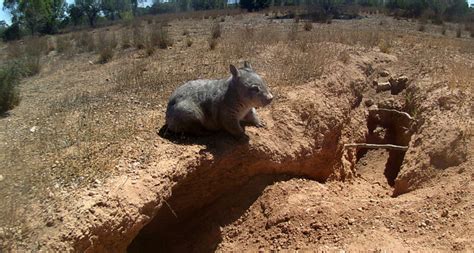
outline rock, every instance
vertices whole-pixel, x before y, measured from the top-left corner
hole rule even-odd
[[[54,220],[51,218],[50,217],[46,223],[47,228],[48,227],[52,227],[54,224]]]
[[[371,99],[366,99],[368,100],[364,100],[366,101],[364,102],[367,107],[369,107],[373,105],[374,103],[375,102]]]
[[[442,217],[447,217],[449,213],[450,212],[446,209],[442,211],[441,216]]]
[[[386,90],[391,90],[391,86],[390,82],[377,82],[375,86],[377,92],[388,91]]]
[[[348,220],[348,224],[351,225],[353,225],[355,223],[355,219],[352,218]]]
[[[407,87],[408,81],[408,77],[407,77],[403,75],[393,79],[395,78],[391,78],[390,77],[389,82],[391,85],[391,93],[393,94],[397,94],[399,93]]]
[[[379,75],[382,77],[387,77],[391,74],[386,70],[382,70],[384,71],[379,72]]]
[[[32,133],[36,132],[37,131],[39,127],[35,126],[32,127],[28,130]]]
[[[0,175],[0,182],[4,180],[4,176],[2,175]]]

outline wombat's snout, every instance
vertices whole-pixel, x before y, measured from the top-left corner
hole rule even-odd
[[[266,105],[270,104],[273,99],[273,95],[270,93],[267,94],[265,100],[266,98],[265,105]]]

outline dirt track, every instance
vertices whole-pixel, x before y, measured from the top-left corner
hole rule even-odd
[[[435,75],[434,66],[413,53],[424,48],[415,43],[410,54],[405,53],[415,35],[407,34],[389,55],[374,49],[362,49],[339,43],[330,43],[331,52],[348,51],[348,56],[329,63],[322,76],[301,84],[271,87],[277,96],[272,106],[258,110],[266,124],[264,129],[246,128],[250,142],[237,141],[222,133],[210,138],[189,138],[182,140],[166,140],[157,135],[156,131],[163,123],[163,102],[172,87],[166,87],[157,104],[143,106],[131,100],[129,110],[123,114],[135,116],[143,130],[119,147],[120,155],[106,166],[113,167],[113,175],[97,182],[76,189],[53,193],[54,205],[45,207],[49,202],[35,204],[32,209],[37,216],[27,216],[31,232],[25,236],[26,243],[16,249],[35,248],[45,251],[116,252],[128,250],[132,252],[157,251],[188,251],[281,249],[409,250],[413,251],[443,250],[474,250],[474,221],[472,145],[472,88],[450,87],[450,75]],[[278,82],[272,60],[281,50],[281,43],[259,49],[254,65],[264,78]],[[344,148],[345,143],[387,143],[409,146],[406,152]],[[377,92],[374,83],[387,81],[384,71],[394,78],[406,75],[407,85],[398,91]],[[126,54],[102,69],[97,70],[80,63],[80,68],[107,76],[98,86],[107,90],[110,71],[128,60]],[[172,62],[187,56],[183,48],[177,46],[157,57]],[[251,14],[240,20],[226,21],[226,31],[244,23],[264,19],[262,14]],[[453,52],[458,61],[472,68],[474,53]],[[176,36],[189,23],[180,21],[171,25]],[[399,114],[378,109],[386,109],[407,112],[414,120],[401,119]],[[28,89],[28,82],[43,83],[44,75],[23,84]],[[350,27],[358,24],[336,22],[335,26]],[[379,22],[368,19],[364,25],[370,26]],[[18,107],[19,116],[28,111],[24,108]],[[77,83],[92,76],[77,77]],[[200,61],[212,62],[212,55],[206,58]],[[177,67],[176,72],[186,72]],[[197,43],[205,41],[201,36]]]

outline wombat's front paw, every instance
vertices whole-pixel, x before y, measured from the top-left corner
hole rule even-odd
[[[260,121],[255,124],[255,125],[257,128],[261,128],[266,127],[266,124],[262,121]]]
[[[248,135],[244,134],[240,136],[239,136],[237,140],[238,140],[238,142],[244,143],[248,143],[250,139]]]

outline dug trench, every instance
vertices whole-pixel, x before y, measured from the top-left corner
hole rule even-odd
[[[393,141],[399,145],[407,145],[410,139],[410,130],[388,111],[365,107],[361,101],[361,90],[372,90],[367,79],[366,63],[362,64],[355,63],[356,67],[349,70],[341,64],[333,66],[334,72],[318,81],[302,85],[297,89],[283,88],[276,90],[277,100],[269,107],[259,111],[266,124],[265,128],[247,128],[248,142],[236,141],[222,133],[209,138],[199,138],[177,143],[157,137],[149,151],[149,163],[141,164],[125,158],[118,167],[131,167],[132,174],[116,178],[104,186],[111,189],[100,194],[96,193],[78,197],[77,205],[68,206],[68,212],[75,214],[62,216],[63,227],[55,230],[57,241],[49,239],[46,248],[52,250],[71,250],[83,252],[114,252],[181,251],[213,251],[221,239],[219,228],[237,220],[262,193],[267,186],[294,178],[305,178],[323,183],[329,181],[349,181],[356,176],[356,161],[363,156],[363,150],[343,147],[345,143],[371,141],[378,126],[384,128],[386,133],[382,141]],[[390,153],[385,172],[388,183],[392,186],[403,161],[404,153]],[[141,149],[132,145],[129,149]],[[92,225],[85,221],[93,219]],[[384,55],[376,55],[383,59]]]
[[[322,123],[328,127],[320,139],[314,139],[311,124],[314,119],[305,111],[296,113],[305,124],[304,130],[296,131],[298,126],[294,126],[293,132],[302,132],[312,140],[309,144],[310,148],[299,151],[294,156],[273,160],[277,155],[256,149],[253,143],[223,147],[223,143],[215,142],[211,144],[207,143],[208,152],[212,154],[212,162],[202,165],[184,179],[172,190],[172,194],[158,210],[151,221],[141,230],[128,247],[128,252],[154,252],[158,251],[169,252],[213,252],[222,240],[221,228],[236,221],[246,212],[267,187],[279,181],[285,181],[295,177],[303,177],[323,183],[329,179],[346,180],[353,176],[354,166],[368,150],[363,148],[357,150],[357,161],[349,161],[350,166],[344,167],[344,155],[356,150],[344,151],[343,142],[350,140],[342,134],[350,129],[366,133],[364,141],[368,143],[386,143],[404,146],[408,145],[413,130],[412,119],[408,114],[394,110],[380,109],[354,108],[354,104],[361,98],[355,94],[346,106],[345,114],[335,127],[329,127],[331,120]],[[393,186],[403,161],[405,151],[390,150],[386,164],[384,174],[389,185]],[[365,115],[366,127],[352,125],[351,120],[355,115]],[[260,135],[259,130],[254,129],[253,134]],[[325,110],[313,113],[320,116]],[[217,150],[228,150],[227,153],[221,153]],[[324,129],[324,126],[319,125],[319,129]],[[309,105],[316,110],[317,106]],[[273,146],[266,142],[266,146]]]
[[[331,136],[332,144],[328,141],[323,147],[328,148],[328,153],[334,153],[336,157],[317,157],[307,161],[304,165],[295,165],[283,163],[279,166],[265,165],[258,169],[254,168],[247,170],[240,164],[234,167],[227,168],[223,165],[205,166],[196,173],[187,177],[172,191],[172,195],[158,211],[154,217],[140,232],[128,247],[128,252],[214,252],[222,239],[221,228],[233,223],[245,214],[250,207],[262,194],[267,187],[281,181],[287,181],[292,178],[302,176],[324,183],[331,174],[330,169],[340,165],[341,157],[340,146],[333,144],[338,142],[338,137]],[[367,143],[390,143],[403,146],[408,145],[412,131],[412,117],[394,110],[368,110],[367,125],[368,130],[366,138]],[[384,174],[389,186],[393,186],[403,161],[405,151],[389,150],[384,172],[380,171],[380,175]],[[367,153],[368,149],[360,148],[357,153],[357,162]],[[259,174],[251,175],[256,171],[262,171],[271,167],[276,171],[280,170],[283,172],[256,172]],[[298,166],[303,173],[297,174],[293,173]],[[319,160],[326,161],[329,167],[325,167]],[[320,173],[312,174],[319,169],[323,168]],[[333,163],[325,159],[333,159]],[[226,161],[222,164],[232,164]],[[384,128],[376,131],[376,128]],[[385,132],[381,136],[380,132]]]

